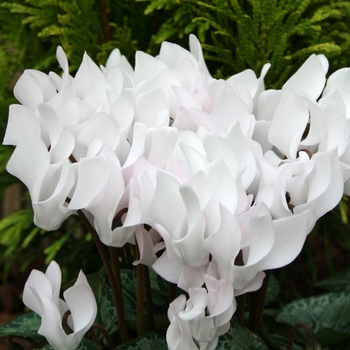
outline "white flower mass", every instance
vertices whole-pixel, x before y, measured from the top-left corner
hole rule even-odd
[[[117,48],[112,52],[105,67],[98,67],[86,53],[74,78],[69,73],[68,61],[62,48],[57,48],[57,59],[63,71],[62,76],[26,69],[15,87],[14,94],[20,104],[10,106],[8,124],[3,144],[16,146],[6,169],[27,186],[32,200],[35,224],[46,230],[56,230],[67,217],[81,210],[85,212],[105,245],[118,247],[137,241],[140,251],[140,263],[150,266],[163,278],[176,284],[190,295],[188,299],[183,294],[170,304],[168,316],[170,322],[167,339],[169,349],[215,349],[219,336],[226,332],[236,307],[235,296],[259,289],[264,278],[264,270],[282,267],[294,260],[301,250],[306,238],[319,218],[338,204],[344,194],[350,194],[350,162],[349,129],[350,107],[349,81],[350,68],[339,70],[326,79],[328,61],[324,55],[312,55],[284,85],[281,90],[265,90],[264,78],[271,66],[265,64],[259,78],[249,69],[224,80],[213,78],[207,69],[199,41],[191,34],[189,51],[175,44],[164,42],[157,57],[137,51],[134,70]]]

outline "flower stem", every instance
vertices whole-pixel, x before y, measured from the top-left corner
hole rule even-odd
[[[122,343],[126,342],[129,338],[125,322],[124,315],[124,310],[123,306],[120,301],[122,296],[118,292],[118,288],[114,276],[108,256],[100,239],[96,231],[82,210],[76,211],[89,231],[91,235],[98,250],[102,260],[105,267],[112,291],[114,300],[116,306],[118,323],[120,332],[121,341]]]
[[[144,307],[144,272],[143,266],[140,262],[136,267],[137,283],[137,333],[138,337],[139,337],[145,333]],[[136,260],[140,260],[140,254],[137,242],[135,242],[135,254]]]
[[[271,272],[267,271],[262,285],[260,289],[253,293],[252,293],[250,301],[249,322],[249,328],[264,340],[264,341],[271,350],[280,349],[274,345],[271,341],[266,333],[265,329],[263,325],[263,315],[266,296]]]
[[[154,317],[153,310],[152,296],[150,280],[149,274],[149,270],[148,266],[144,265],[143,264],[144,274],[143,272],[144,280],[144,289],[146,306],[147,318],[148,331],[154,331],[155,329]]]
[[[121,325],[118,317],[118,323],[121,330],[121,327],[125,328],[124,329],[124,331],[127,335],[127,330],[125,322],[124,301],[123,295],[123,291],[121,278],[120,267],[119,257],[117,248],[113,247],[109,247],[110,257],[111,255],[112,270],[114,277],[114,278],[116,285],[118,297],[118,303],[117,314],[120,315],[121,321],[122,319],[122,323]]]
[[[246,302],[246,294],[242,294],[237,297],[237,305],[238,303],[237,309],[235,314],[236,318],[239,323],[244,324],[244,318]]]
[[[320,345],[314,337],[311,330],[310,329],[306,324],[302,323],[298,323],[293,326],[293,327],[290,333],[290,335],[288,341],[287,349],[285,350],[292,350],[293,348],[294,336],[295,338],[296,333],[299,328],[303,328],[306,332],[307,336],[307,338],[305,342],[304,349],[313,349],[317,350],[322,349]]]

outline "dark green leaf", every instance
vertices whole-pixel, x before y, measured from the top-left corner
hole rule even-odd
[[[99,347],[94,343],[89,340],[85,339],[83,339],[79,346],[76,350],[99,350]],[[54,350],[52,346],[51,345],[47,345],[41,349],[39,350]]]
[[[167,350],[168,348],[166,342],[165,337],[157,333],[147,333],[146,335],[133,340],[121,345],[116,348],[116,350]]]
[[[327,328],[337,332],[350,334],[350,292],[344,292],[342,293],[330,293],[315,297],[306,298],[292,302],[282,308],[277,315],[277,321],[284,322],[293,325],[299,322],[305,323],[315,334],[322,329]]]
[[[269,280],[269,282],[266,297],[265,301],[265,305],[267,305],[271,302],[275,300],[278,295],[280,291],[280,288],[279,283],[272,273]]]
[[[232,349],[237,350],[266,350],[268,349],[264,342],[255,334],[250,331],[250,330],[240,323],[234,320],[233,320],[230,327],[229,331],[225,334],[219,338],[219,342],[216,350],[230,350]]]
[[[41,323],[41,318],[37,314],[33,312],[29,312],[29,313],[22,315],[11,322],[7,324],[0,327],[0,337],[14,336],[25,337],[34,337],[38,336],[37,332],[40,327]]]
[[[350,291],[350,270],[346,270],[339,273],[335,276],[326,279],[316,284],[317,287],[324,289],[328,291],[335,292]]]
[[[117,323],[117,315],[112,292],[108,282],[101,273],[100,281],[97,296],[98,313],[97,317],[96,322],[104,326],[107,332],[111,335],[116,332],[117,332],[118,328]]]

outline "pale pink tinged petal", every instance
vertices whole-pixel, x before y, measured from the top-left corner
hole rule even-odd
[[[197,317],[201,315],[203,316],[207,305],[207,293],[205,289],[203,288],[194,288],[189,290],[189,298],[187,301],[186,305],[185,310],[179,312],[179,317],[183,320],[188,321]]]
[[[104,187],[107,180],[108,172],[106,161],[101,157],[96,157],[94,158],[84,158],[79,161],[78,166],[78,175],[76,188],[71,199],[71,201],[68,206],[69,209],[79,209],[86,208],[90,203],[101,191]]]
[[[22,137],[26,133],[31,133],[40,138],[41,133],[40,124],[38,118],[34,114],[32,110],[25,106],[13,104],[9,108],[9,116],[5,134],[3,142],[4,145],[12,145],[16,146]]]
[[[61,133],[60,134],[56,143],[51,148],[49,152],[50,153],[51,163],[53,164],[62,162],[67,159],[69,158],[69,157],[73,152],[75,145],[75,139],[73,134],[69,131],[65,131]]]
[[[142,123],[135,123],[133,131],[133,139],[131,148],[127,159],[123,166],[124,169],[135,163],[138,158],[144,153],[146,134],[146,126]]]
[[[175,94],[173,88],[183,86],[179,75],[177,71],[170,70],[166,70],[162,70],[157,78],[155,88],[160,89],[163,91],[165,97],[170,110],[170,118],[173,119],[175,118],[179,105]],[[144,92],[148,91],[147,90],[146,84],[144,84]]]
[[[74,333],[82,330],[85,333],[91,326],[94,322],[97,312],[97,305],[92,291],[89,285],[84,283],[79,283],[68,289],[64,293],[64,297],[68,305],[72,315],[74,328],[73,327]]]
[[[297,96],[291,89],[285,89],[282,97],[274,115],[269,132],[268,139],[273,144],[284,154],[290,159],[295,160],[297,156],[297,150],[309,118],[309,112],[307,106],[302,97]]]
[[[144,93],[137,96],[136,100],[135,117],[135,121],[144,123],[147,128],[154,127],[167,126],[169,123],[169,108],[163,92],[159,89],[153,91]]]
[[[95,139],[101,139],[104,146],[109,148],[114,151],[119,143],[119,132],[118,127],[116,123],[113,118],[109,115],[104,113],[95,113],[89,120],[78,136],[78,142],[88,147],[91,142]]]
[[[234,294],[232,282],[228,279],[223,279],[217,280],[213,277],[205,274],[204,279],[205,283],[208,290],[208,301],[207,305],[210,317],[213,317],[224,313],[231,306],[234,301]],[[223,322],[224,324],[230,320],[228,319]]]
[[[176,114],[175,120],[171,126],[180,130],[189,130],[195,132],[197,131],[198,127],[198,125],[200,125],[203,123],[198,123],[196,119],[193,115],[194,110],[188,111],[182,107],[180,106]],[[208,114],[206,112],[202,112],[201,114],[206,116],[206,118],[208,118]],[[221,129],[218,125],[219,129],[221,132]]]
[[[66,55],[62,47],[61,46],[57,46],[56,53],[57,60],[63,71],[67,74],[69,73],[69,69],[68,62]]]
[[[321,59],[316,55],[314,54],[309,57],[293,76],[284,84],[282,90],[290,89],[299,94],[303,94],[315,101],[320,95],[324,87],[326,79],[325,74],[327,73],[328,63],[326,67],[325,64],[324,55]]]
[[[162,127],[160,128],[155,128],[147,131],[147,135],[145,148],[145,156],[150,163],[160,167],[170,158],[175,146],[178,139],[181,134],[181,132],[175,128],[171,127]]]
[[[109,236],[105,235],[103,231],[101,232],[100,236],[101,242],[106,236],[106,239],[102,242],[106,245],[114,247],[122,247],[127,243],[135,244],[134,243],[134,235],[135,231],[138,226],[136,224],[135,226],[127,227],[122,226],[120,227],[115,228],[112,232],[112,236]]]
[[[266,274],[262,271],[258,272],[254,271],[255,277],[252,277],[251,281],[244,283],[246,284],[241,285],[241,289],[237,290],[236,287],[236,280],[234,281],[235,289],[235,296],[238,296],[249,292],[253,292],[259,290],[262,285]],[[244,275],[246,271],[242,270],[242,274]],[[238,284],[237,287],[238,289]]]
[[[150,208],[150,215],[151,219],[163,226],[171,235],[173,233],[185,217],[186,210],[179,191],[179,182],[173,177],[165,172],[159,171],[157,175],[157,186]]]
[[[254,106],[254,102],[252,97],[247,87],[243,86],[240,86],[237,93],[238,98],[244,103],[247,108],[249,114],[251,114],[253,112]]]
[[[234,215],[231,214],[224,206],[220,205],[221,223],[218,231],[205,240],[205,248],[209,251],[216,263],[221,276],[225,278],[230,278],[234,261],[241,247],[241,236],[242,238],[241,230]]]
[[[33,75],[29,70],[25,70],[15,85],[13,93],[17,100],[22,104],[34,111],[37,109],[37,104],[43,102],[44,96],[42,88],[39,82]]]
[[[190,116],[196,123],[198,127],[198,128],[203,125],[205,125],[212,132],[217,135],[222,135],[224,130],[222,126],[218,120],[211,114],[212,113],[208,114],[206,112],[194,109],[192,109],[188,112],[190,112]]]
[[[73,92],[74,92],[82,99],[84,98],[87,92],[91,85],[94,78],[98,78],[105,79],[103,73],[99,68],[87,54],[85,51],[82,62],[76,74],[71,87]]]
[[[229,142],[223,138],[219,136],[209,133],[204,137],[203,141],[203,145],[205,149],[206,153],[206,158],[211,162],[217,159],[222,159],[225,163],[231,173],[233,178],[235,178],[237,174],[238,170],[238,158]]]
[[[51,106],[45,103],[42,103],[38,105],[38,110],[40,114],[41,119],[45,125],[47,131],[49,135],[50,141],[50,145],[54,146],[56,144],[61,132],[63,131],[63,129],[59,119],[56,113]]]
[[[186,181],[185,185],[190,187],[193,189],[197,196],[200,204],[201,209],[204,210],[213,196],[213,190],[212,185],[210,179],[206,173],[202,171],[197,171],[193,176],[192,175],[188,181]]]
[[[202,154],[192,147],[187,145],[180,142],[180,146],[186,158],[190,172],[189,176],[193,176],[194,175],[199,171],[203,170],[205,167],[209,165],[209,162]]]
[[[249,147],[242,133],[239,123],[234,123],[225,133],[223,136],[232,146],[238,159],[238,172],[242,172],[242,183],[245,189],[250,185],[254,178],[256,174],[256,164],[255,157],[253,153]]]
[[[181,274],[177,284],[178,284],[178,287],[187,292],[192,288],[198,288],[202,286],[204,282],[204,275],[207,271],[208,264],[206,264],[201,266],[197,267],[182,266]]]
[[[38,331],[39,334],[44,336],[53,348],[58,350],[74,350],[74,348],[68,347],[66,342],[67,338],[67,335],[64,331],[61,324],[61,316],[57,307],[53,301],[46,296],[39,294],[40,299],[43,305],[44,312],[42,316],[42,321],[41,326]]]
[[[168,315],[173,317],[168,319],[172,322],[171,323],[167,331],[166,337],[168,348],[170,350],[184,350],[182,349],[191,350],[198,350],[198,348],[195,344],[190,330],[189,323],[180,319],[178,313],[183,309],[184,305],[182,305],[183,299],[180,299],[183,296],[180,296],[172,302],[169,307]],[[183,300],[186,301],[186,298]]]
[[[45,145],[41,139],[32,134],[25,134],[14,151],[7,165],[7,171],[21,180],[26,185],[30,192],[32,192],[35,184],[43,178],[49,166],[49,155]]]
[[[143,81],[148,80],[158,75],[161,70],[166,68],[163,62],[162,62],[148,54],[137,50],[135,57],[135,69],[134,80],[136,85]]]
[[[275,220],[273,222],[275,233],[275,240],[272,248],[265,258],[260,261],[259,265],[262,270],[280,268],[292,262],[297,257],[301,250],[305,241],[307,233],[308,212],[304,212],[300,214],[296,214],[292,216]]]
[[[238,266],[234,265],[233,268],[232,275],[230,279],[233,283],[234,289],[234,295],[237,296],[250,291],[256,290],[256,289],[249,289],[248,286],[257,286],[257,289],[262,285],[255,284],[255,280],[258,275],[263,269],[260,265],[260,263],[254,265],[248,266]],[[264,279],[258,278],[258,282]],[[263,278],[265,275],[263,272]]]
[[[199,89],[197,93],[195,95],[197,99],[201,102],[201,109],[209,114],[212,109],[214,105],[214,104],[209,93],[207,85],[203,85],[202,87],[199,87]]]
[[[207,68],[204,58],[202,50],[200,43],[198,39],[195,35],[191,34],[190,33],[189,40],[189,45],[191,53],[194,55],[198,62],[200,70],[210,76],[210,74]]]
[[[152,267],[156,273],[169,282],[176,284],[178,283],[182,272],[182,266],[183,266],[180,259],[169,259],[168,255],[166,250],[156,261],[152,266]]]
[[[182,107],[186,109],[194,108],[199,110],[203,109],[200,100],[197,99],[187,88],[179,86],[173,86],[172,88],[176,96],[177,102],[178,107]]]
[[[133,262],[133,265],[142,264],[146,265],[146,266],[150,267],[154,264],[157,259],[157,258],[153,250],[153,242],[148,231],[143,228],[144,227],[139,226],[135,232],[135,236],[140,253],[140,259]]]
[[[43,312],[42,304],[33,291],[34,290],[40,291],[40,293],[47,296],[51,298],[53,293],[52,284],[44,273],[40,271],[36,270],[32,270],[25,284],[22,298],[25,305],[36,313],[40,316],[42,316]]]
[[[147,176],[144,179],[146,180],[146,184],[140,183],[140,181],[133,178],[130,180],[129,187],[129,199],[128,212],[126,213],[125,220],[123,224],[125,226],[129,226],[138,225],[142,224],[142,220],[144,215],[145,208],[143,206],[144,203],[141,202],[142,199],[140,198],[142,189],[143,189],[144,184],[146,187],[149,182]],[[148,202],[152,199],[147,199]]]
[[[258,85],[257,79],[256,75],[253,70],[249,69],[245,70],[232,76],[228,79],[227,78],[227,83],[233,88],[236,93],[237,94],[238,94],[239,88],[242,86],[246,87],[249,92],[251,97],[253,97],[257,91]]]
[[[223,130],[227,130],[233,122],[238,121],[242,129],[243,134],[247,133],[250,127],[250,114],[246,105],[238,97],[224,89],[216,105],[215,104],[213,109],[210,114],[218,123],[222,126]]]
[[[236,95],[235,91],[227,81],[221,79],[219,80],[213,79],[206,87],[208,93],[211,100],[212,108],[208,111],[210,112],[215,105],[217,105],[220,99],[223,92],[224,91],[225,91],[232,94],[232,95]]]
[[[169,350],[180,350],[184,349],[189,350],[198,350],[198,348],[195,344],[187,324],[185,321],[180,321],[177,315],[171,323],[167,330],[166,337],[167,345]]]
[[[199,204],[198,199],[192,188],[185,186],[180,186],[179,190],[184,203],[186,207],[187,221],[187,233],[184,234],[185,229],[177,230],[179,232],[173,232],[173,246],[175,251],[184,261],[185,265],[198,267],[204,264],[208,261],[208,253],[204,248],[204,242],[205,220]]]
[[[198,77],[198,71],[197,69],[198,65],[193,56],[191,55],[192,56],[185,57],[181,59],[179,59],[179,63],[176,69],[181,78],[183,86],[188,89],[192,92],[195,93]]]
[[[267,90],[262,92],[259,96],[258,100],[258,104],[256,118],[258,120],[267,121],[271,122],[272,121],[278,105],[282,97],[282,91],[280,90]]]
[[[175,317],[174,317],[169,326],[167,330],[166,337],[167,345],[169,350],[179,350],[178,345],[181,340],[181,331],[177,321]],[[198,350],[197,346],[195,350]]]

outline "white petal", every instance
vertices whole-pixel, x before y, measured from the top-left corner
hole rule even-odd
[[[183,320],[187,321],[195,318],[199,316],[204,314],[206,306],[207,306],[207,293],[205,289],[203,288],[194,288],[189,290],[189,298],[186,304],[185,310],[179,312],[179,317]]]
[[[320,57],[314,54],[309,57],[299,69],[284,85],[282,89],[283,90],[287,88],[291,89],[297,93],[304,93],[313,100],[316,100],[320,95],[324,87],[325,81],[325,74],[327,73],[328,65],[324,56]]]
[[[303,212],[303,213],[289,217],[278,219],[273,221],[275,233],[276,232],[274,244],[271,250],[265,258],[259,263],[261,270],[279,268],[291,263],[299,254],[302,248],[306,238],[307,230],[308,212]]]
[[[73,321],[74,329],[73,327],[74,333],[81,331],[84,333],[90,328],[94,321],[97,313],[97,305],[92,291],[86,280],[82,281],[78,279],[75,285],[64,292],[64,297],[70,309]]]
[[[66,342],[67,338],[67,335],[64,331],[61,324],[61,316],[57,307],[51,299],[44,295],[39,294],[39,296],[43,306],[42,324],[38,331],[38,333],[46,337],[51,346],[55,349],[64,350],[74,350],[74,348],[68,347]]]
[[[279,104],[274,115],[269,132],[268,139],[273,144],[284,154],[290,159],[294,160],[297,156],[297,150],[309,118],[309,114],[307,106],[302,98],[298,96],[290,89],[285,89]]]
[[[9,116],[6,131],[3,142],[4,145],[17,145],[19,141],[25,133],[31,133],[39,137],[40,137],[41,133],[39,121],[37,117],[34,114],[32,110],[25,106],[19,105],[13,105],[9,106]]]
[[[38,183],[39,187],[42,179],[48,169],[50,160],[49,159],[49,154],[43,141],[33,134],[24,134],[12,155],[7,165],[7,171],[21,180],[27,187],[32,194],[34,187],[34,185]]]

